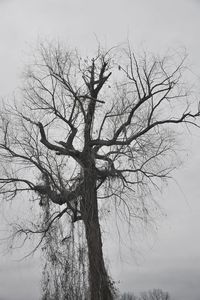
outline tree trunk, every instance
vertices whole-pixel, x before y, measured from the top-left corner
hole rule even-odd
[[[95,173],[93,168],[88,168],[84,170],[84,188],[83,193],[82,214],[83,220],[85,227],[86,237],[88,249],[89,267],[89,274],[90,296],[90,300],[113,300],[113,295],[112,286],[107,273],[104,262],[102,248],[102,243],[100,227],[98,215],[98,207],[96,187],[96,182]]]

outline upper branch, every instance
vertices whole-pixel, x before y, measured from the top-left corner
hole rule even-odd
[[[89,101],[86,113],[85,126],[84,134],[85,140],[85,145],[89,144],[91,138],[91,134],[92,124],[94,120],[95,111],[96,107],[96,103],[99,102],[104,103],[104,101],[101,101],[97,99],[99,93],[103,86],[110,76],[111,72],[107,75],[105,74],[109,68],[109,63],[104,60],[106,58],[102,57],[101,56],[102,61],[100,67],[98,67],[98,61],[99,57],[96,58],[97,62],[95,62],[95,59],[92,59],[92,63],[87,72],[83,76],[83,78],[89,90],[89,95],[87,94],[85,95],[85,99],[89,99]]]
[[[49,142],[47,138],[45,133],[44,128],[41,122],[37,122],[39,123],[37,124],[40,130],[41,140],[40,140],[43,145],[44,145],[50,150],[56,151],[57,154],[62,155],[67,155],[72,157],[77,161],[80,163],[81,162],[80,158],[81,154],[80,151],[74,149],[71,144],[69,138],[68,143],[61,142],[57,142],[63,146],[63,147],[58,146]],[[72,141],[75,133],[76,133],[76,129],[75,132],[72,132],[71,139]]]
[[[200,111],[198,112],[193,114],[188,112],[189,113],[185,113],[179,118],[166,119],[162,120],[156,121],[148,125],[140,131],[131,135],[125,139],[121,140],[116,139],[116,136],[109,140],[97,139],[92,141],[91,144],[97,146],[104,146],[123,145],[130,145],[131,143],[132,142],[152,129],[157,126],[157,127],[161,125],[167,124],[171,124],[186,123],[192,124],[199,127],[194,120],[195,118],[200,116]]]
[[[182,83],[181,84],[182,71],[184,59],[173,69],[166,66],[165,59],[161,60],[155,60],[148,65],[146,58],[140,62],[138,62],[134,53],[131,53],[129,48],[128,55],[129,63],[126,67],[119,66],[119,68],[125,75],[125,80],[123,84],[117,85],[116,89],[119,94],[119,100],[116,104],[115,114],[112,114],[111,121],[114,124],[111,138],[101,138],[100,134],[97,138],[91,141],[91,143],[98,151],[102,146],[125,145],[129,145],[135,140],[151,130],[152,129],[167,124],[189,123],[198,126],[195,119],[200,116],[199,108],[194,114],[190,110],[187,100],[182,102],[182,113],[179,115],[180,107],[178,104],[178,100],[182,98],[187,99],[187,92],[184,91]],[[100,126],[100,133],[102,132],[103,127],[108,119],[109,115],[105,114],[104,118]],[[184,104],[188,107],[185,109]]]

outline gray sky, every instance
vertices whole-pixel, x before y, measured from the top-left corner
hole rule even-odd
[[[36,43],[40,38],[64,40],[69,46],[80,48],[84,54],[96,47],[95,35],[108,48],[129,39],[135,49],[143,49],[163,53],[170,48],[175,49],[185,47],[189,55],[189,66],[194,70],[194,74],[200,75],[200,62],[199,58],[200,48],[199,30],[200,26],[200,1],[194,0],[100,0],[0,0],[0,97],[11,96],[14,90],[20,83],[20,76],[23,66]],[[161,199],[161,204],[165,209],[167,217],[161,219],[157,229],[147,234],[136,235],[137,241],[133,246],[133,254],[124,254],[123,261],[120,257],[118,248],[114,242],[106,243],[108,259],[114,280],[120,280],[119,288],[126,290],[139,292],[153,288],[162,288],[166,290],[172,295],[174,300],[199,300],[200,294],[200,244],[199,240],[200,220],[200,202],[199,177],[200,156],[198,151],[200,143],[200,133],[196,129],[191,136],[185,136],[185,147],[189,147],[183,167],[174,174],[177,183],[173,182],[166,188]],[[36,267],[38,259],[16,264],[11,256],[0,259],[0,300],[39,300],[38,295],[39,274]]]

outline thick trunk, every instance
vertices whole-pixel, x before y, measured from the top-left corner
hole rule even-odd
[[[82,215],[85,228],[88,249],[89,267],[89,274],[90,296],[90,300],[112,300],[113,298],[112,289],[109,278],[107,274],[104,262],[102,248],[102,243],[100,227],[98,215],[98,208],[96,188],[96,184],[95,173],[94,175],[91,167],[84,171],[84,194],[82,206]]]

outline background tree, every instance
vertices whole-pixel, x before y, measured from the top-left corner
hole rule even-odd
[[[103,202],[105,206],[113,203],[116,210],[122,212],[129,224],[137,218],[147,219],[149,215],[151,188],[160,186],[159,180],[167,179],[175,166],[174,153],[176,149],[174,126],[179,124],[196,125],[196,119],[200,114],[197,105],[185,90],[185,86],[182,77],[184,59],[163,58],[145,55],[137,58],[130,48],[120,50],[116,48],[106,52],[100,49],[92,59],[82,59],[76,51],[67,51],[59,46],[41,46],[35,61],[27,70],[22,106],[21,101],[11,107],[4,106],[1,115],[1,132],[0,153],[2,162],[0,183],[2,196],[8,200],[16,197],[20,193],[25,192],[27,197],[41,202],[44,196],[48,198],[54,208],[45,222],[30,229],[19,227],[15,232],[24,236],[25,241],[31,233],[42,233],[40,245],[55,222],[65,216],[68,220],[65,227],[67,237],[70,222],[75,224],[80,221],[84,227],[88,254],[90,299],[113,299],[113,285],[107,273],[103,256],[101,231],[99,219],[99,211]]]
[[[147,292],[142,292],[140,296],[135,296],[134,294],[130,293],[123,293],[121,296],[120,300],[170,300],[170,296],[168,292],[164,292],[160,289],[153,289],[151,292],[151,290]]]
[[[120,300],[138,300],[138,297],[136,296],[132,293],[124,293],[120,296]]]
[[[170,296],[168,292],[164,292],[160,289],[154,289],[151,291],[142,293],[140,298],[138,299],[145,300],[170,300]]]

